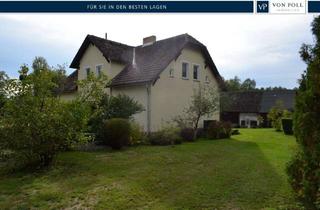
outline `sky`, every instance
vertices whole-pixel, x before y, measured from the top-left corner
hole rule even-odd
[[[221,75],[227,79],[237,76],[243,80],[247,78],[255,79],[258,87],[279,86],[290,88],[296,87],[299,78],[306,66],[301,60],[298,53],[302,43],[313,44],[313,38],[310,31],[310,25],[314,17],[310,15],[264,15],[242,14],[132,14],[8,14],[0,16],[0,70],[5,70],[10,77],[18,77],[19,66],[24,63],[31,65],[34,56],[44,56],[50,65],[64,64],[69,65],[87,34],[103,37],[108,33],[108,39],[134,46],[140,45],[143,38],[155,34],[158,40],[181,34],[188,33],[206,45]],[[68,68],[66,72],[70,73],[74,70]]]

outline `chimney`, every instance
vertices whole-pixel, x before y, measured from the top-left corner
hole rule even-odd
[[[145,46],[153,44],[155,41],[156,43],[156,36],[153,35],[148,37],[143,38],[143,46]]]
[[[105,38],[107,41],[107,33],[105,33]]]

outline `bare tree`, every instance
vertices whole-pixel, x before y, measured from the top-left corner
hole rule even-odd
[[[174,122],[175,122],[181,127],[192,127],[194,131],[194,139],[196,138],[197,134],[197,130],[199,125],[199,121],[200,121],[202,117],[209,116],[213,114],[215,112],[219,110],[219,93],[217,89],[213,88],[211,88],[207,85],[199,85],[199,88],[195,89],[192,98],[190,105],[183,111],[183,114],[179,115],[174,118]]]

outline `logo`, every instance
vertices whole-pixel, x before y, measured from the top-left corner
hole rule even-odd
[[[267,1],[257,1],[257,13],[268,13],[269,11],[269,2]]]
[[[277,0],[261,1],[257,0],[257,13],[262,13],[281,14],[305,14],[306,12],[306,0]]]

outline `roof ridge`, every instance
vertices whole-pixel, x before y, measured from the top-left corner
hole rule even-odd
[[[110,42],[110,43],[122,46],[131,47],[132,48],[135,46],[132,46],[125,44],[115,41],[107,39],[104,39],[104,38],[89,34],[86,36],[91,37],[96,39],[100,39],[101,41]]]

